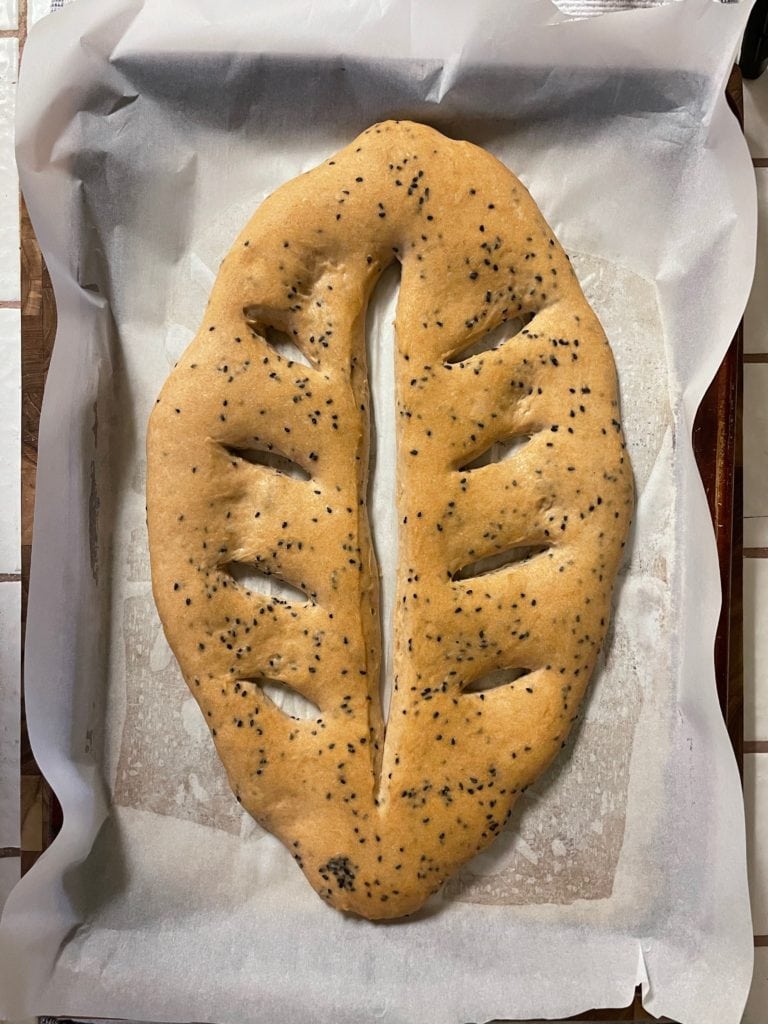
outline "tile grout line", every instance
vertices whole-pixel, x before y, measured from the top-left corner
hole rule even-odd
[[[757,559],[764,558],[768,558],[768,547],[749,547],[743,549],[743,556],[746,558],[752,558]]]
[[[0,309],[21,309],[21,300],[0,300]]]
[[[752,740],[743,742],[743,752],[746,754],[761,754],[768,753],[768,740]]]
[[[0,847],[0,859],[11,858],[18,858],[21,856],[21,852],[20,848],[10,847]]]
[[[19,0],[18,11],[18,38],[19,60],[20,61],[27,35],[28,19],[28,0]]]
[[[22,577],[20,572],[14,572],[10,573],[0,573],[0,583],[21,582]]]

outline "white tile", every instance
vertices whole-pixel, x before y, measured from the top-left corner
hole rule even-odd
[[[14,152],[14,114],[18,59],[18,41],[14,38],[2,38],[0,42],[0,300],[18,300],[20,295],[19,247],[20,249],[18,178]]]
[[[750,894],[754,934],[768,934],[768,753],[744,754],[744,791],[747,832],[747,850]]]
[[[755,963],[752,984],[741,1024],[766,1024],[768,1020],[768,947],[757,947],[755,951]]]
[[[0,0],[0,29],[16,29],[18,26],[18,0]]]
[[[19,776],[20,736],[20,694],[21,586],[19,582],[0,582],[0,847],[20,847],[20,780]]]
[[[768,548],[768,515],[766,516],[758,516],[744,519],[743,524],[743,544],[744,548]]]
[[[768,363],[746,363],[744,369],[744,514],[747,518],[768,515]]]
[[[11,890],[19,880],[20,876],[20,857],[8,857],[6,858],[0,858],[0,913]]]
[[[751,155],[755,157],[768,157],[768,73],[764,72],[757,80],[744,80],[745,132]],[[768,1024],[768,1011],[765,1018]]]
[[[744,740],[768,740],[768,631],[763,627],[768,621],[768,558],[745,558],[743,566],[744,655]]]
[[[20,571],[20,492],[21,444],[20,433],[21,401],[20,310],[0,308],[0,510],[0,573],[14,573]]]
[[[758,203],[758,233],[755,277],[745,313],[744,326],[744,344],[745,352],[751,353],[768,351],[768,168],[755,168]],[[768,78],[768,71],[764,77]]]

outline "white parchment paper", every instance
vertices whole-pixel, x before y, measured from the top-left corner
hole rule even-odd
[[[27,715],[34,752],[65,808],[62,835],[10,896],[0,927],[0,1015],[44,1014],[231,1022],[247,1019],[458,1023],[496,1018],[556,1017],[628,1002],[639,983],[648,1009],[689,1024],[738,1024],[749,985],[752,951],[739,780],[716,700],[712,653],[720,597],[714,537],[689,438],[695,411],[736,327],[751,284],[755,241],[754,183],[747,148],[722,93],[749,7],[698,0],[571,22],[545,0],[415,3],[406,0],[257,4],[243,0],[81,0],[35,28],[26,47],[19,92],[18,151],[22,185],[56,287],[59,326],[42,417],[27,645]],[[504,836],[457,875],[421,914],[385,926],[343,917],[320,903],[279,843],[238,810],[203,723],[165,644],[151,597],[144,518],[144,425],[158,389],[200,321],[218,264],[247,216],[280,183],[311,167],[377,119],[396,116],[420,120],[489,148],[524,180],[566,248],[611,341],[619,369],[623,420],[637,480],[637,519],[617,587],[615,621],[579,727],[554,769],[529,791]],[[386,609],[394,549],[390,317],[398,282],[390,273],[376,295],[367,325],[377,437],[373,514]]]

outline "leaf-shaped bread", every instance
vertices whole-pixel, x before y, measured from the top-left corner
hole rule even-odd
[[[524,186],[488,152],[411,122],[387,122],[370,128],[336,156],[278,189],[261,205],[223,261],[201,329],[167,380],[151,416],[148,437],[148,518],[154,594],[166,635],[209,726],[237,798],[257,821],[281,839],[320,896],[334,907],[375,919],[409,915],[502,830],[520,793],[546,768],[566,741],[607,629],[612,589],[634,502],[632,476],[619,422],[616,371],[607,340],[558,243]],[[367,301],[382,271],[396,259],[403,266],[396,322],[399,555],[394,623],[394,691],[385,731],[379,691],[381,648],[377,570],[366,503],[370,423],[364,329]],[[304,594],[297,602],[280,601],[237,580],[247,565],[282,579]],[[276,682],[299,693],[319,710],[309,719],[288,716],[269,696]],[[468,354],[484,335],[508,321],[511,335],[492,349]],[[482,458],[495,443],[527,439],[509,458],[495,462]],[[283,357],[272,332],[286,333],[310,365]],[[516,318],[532,319],[514,332]]]

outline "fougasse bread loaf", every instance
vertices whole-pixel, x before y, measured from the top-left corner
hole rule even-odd
[[[564,747],[609,624],[612,590],[633,507],[633,481],[619,417],[616,372],[609,344],[558,242],[522,183],[490,153],[419,124],[400,121],[376,124],[323,164],[284,185],[262,203],[221,265],[200,330],[171,373],[151,415],[148,436],[148,521],[154,595],[166,635],[210,729],[238,802],[283,842],[321,898],[338,909],[375,919],[408,916],[505,827],[516,800]],[[370,421],[365,334],[366,303],[379,276],[396,259],[402,266],[395,327],[399,549],[393,633],[394,688],[386,728],[381,710],[379,581],[367,504]],[[303,600],[280,600],[237,579],[244,565],[275,576],[303,592]],[[318,710],[308,717],[290,716],[268,696],[269,682],[294,690]],[[481,458],[495,443],[523,439],[511,456],[496,462]],[[306,361],[289,360],[270,339],[276,330],[289,337]],[[483,352],[482,338],[505,322],[510,334]],[[259,454],[269,452],[302,472],[291,474]]]

